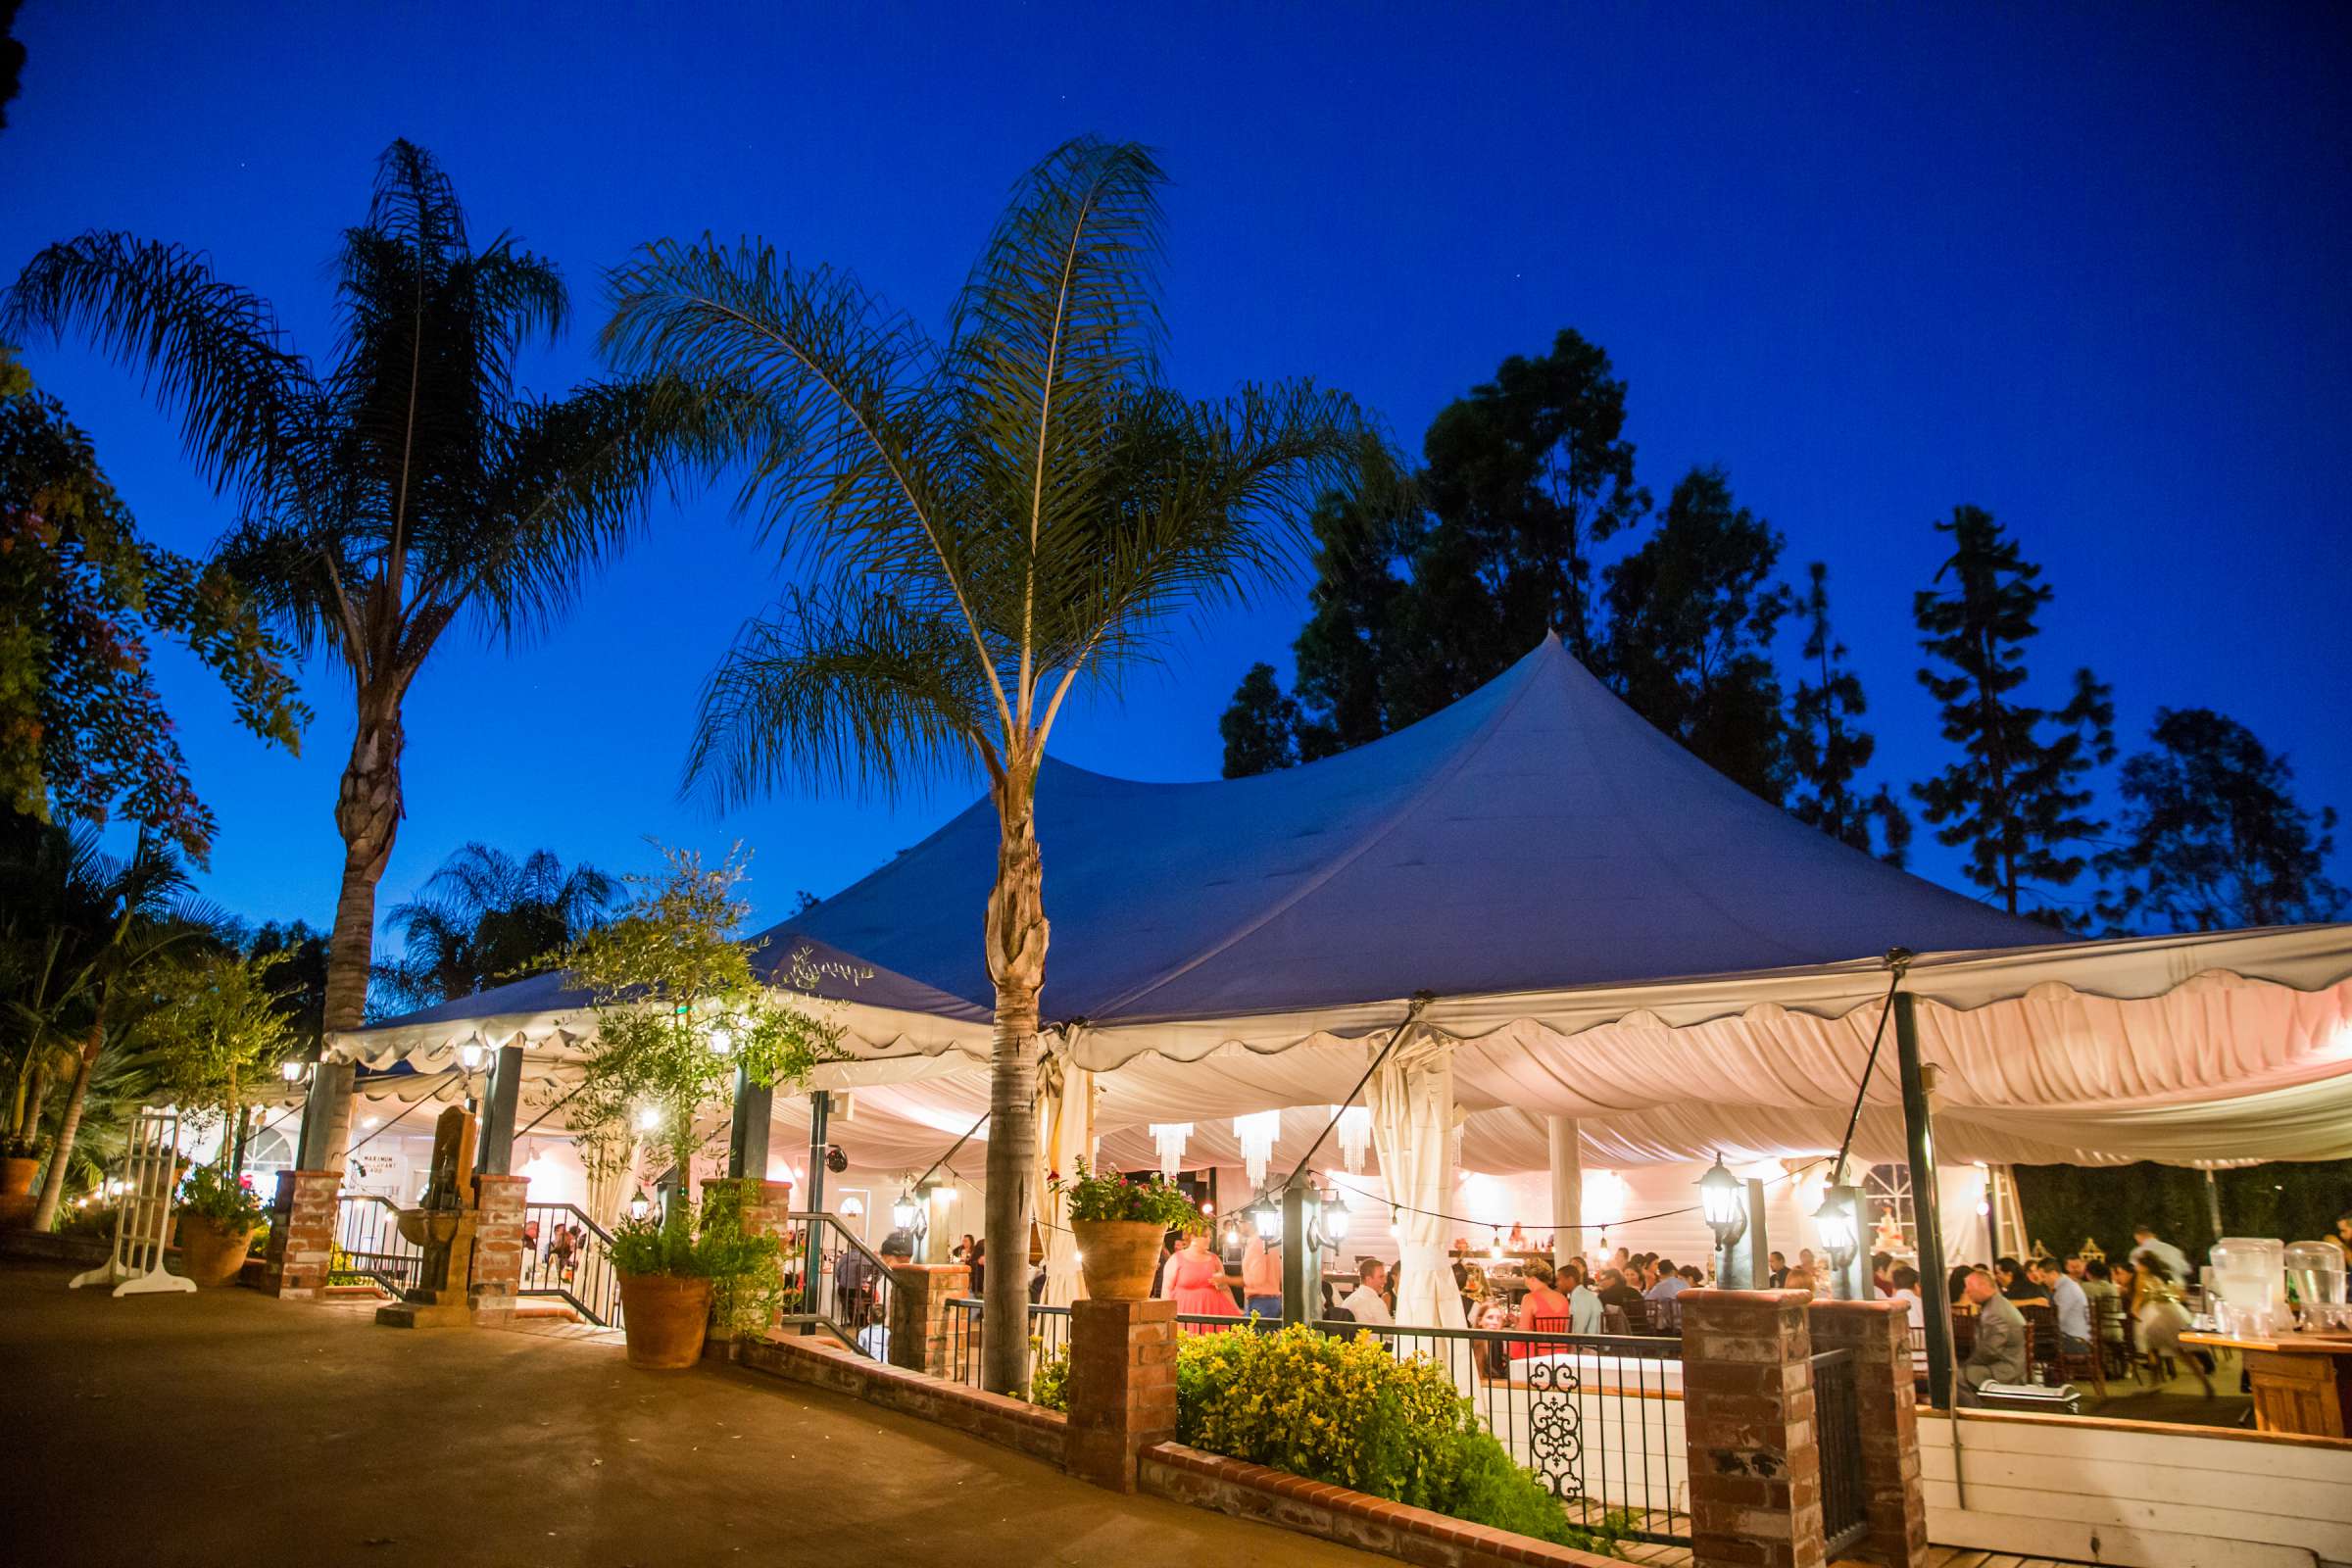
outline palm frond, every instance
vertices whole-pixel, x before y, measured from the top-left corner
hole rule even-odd
[[[202,478],[220,489],[248,489],[266,484],[296,437],[300,413],[316,396],[312,368],[288,347],[273,312],[258,295],[216,278],[205,256],[182,246],[146,241],[119,232],[93,232],[44,248],[29,262],[0,303],[0,338],[80,331],[103,353],[137,372],[162,409],[178,412],[182,444]]]
[[[614,313],[601,339],[612,361],[626,372],[662,375],[700,395],[671,404],[679,435],[704,464],[736,464],[744,470],[739,504],[789,556],[803,551],[836,568],[893,582],[904,597],[959,614],[979,655],[981,627],[970,607],[971,557],[956,448],[936,348],[909,320],[883,312],[850,276],[825,269],[798,269],[764,243],[723,248],[708,240],[692,246],[666,240],[647,247],[612,277]]]
[[[747,625],[703,693],[685,784],[706,789],[723,808],[792,782],[842,783],[888,798],[973,764],[993,772],[997,755],[990,741],[995,700],[976,669],[961,626],[885,596],[845,590],[789,593],[768,615]]]

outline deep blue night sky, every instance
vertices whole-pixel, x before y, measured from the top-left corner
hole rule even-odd
[[[0,146],[0,272],[51,239],[106,226],[209,247],[221,273],[270,296],[310,353],[330,348],[324,266],[338,228],[362,215],[375,154],[405,134],[445,161],[482,237],[508,227],[567,269],[578,318],[529,379],[548,390],[591,372],[603,269],[653,236],[758,233],[802,257],[848,263],[891,301],[937,322],[1016,173],[1058,141],[1085,129],[1154,144],[1173,175],[1166,296],[1175,378],[1203,393],[1245,376],[1311,374],[1370,403],[1412,449],[1437,407],[1570,324],[1608,349],[1626,379],[1642,479],[1661,497],[1692,463],[1723,463],[1739,497],[1788,533],[1789,575],[1828,560],[1840,628],[1868,682],[1888,777],[1921,777],[1941,760],[1929,698],[1917,687],[1909,599],[1937,564],[1930,519],[1968,500],[2008,521],[2057,589],[2039,658],[2048,694],[2083,661],[2115,683],[2128,746],[2159,706],[2217,706],[2291,756],[2308,799],[2352,806],[2342,606],[2352,575],[2342,485],[2352,386],[2352,207],[2347,201],[2352,25],[2341,8],[1951,7],[1376,6],[126,6],[29,0],[18,25],[30,57]],[[762,911],[843,886],[963,804],[963,787],[891,808],[835,798],[780,800],[722,821],[675,794],[694,691],[740,622],[773,593],[774,575],[713,500],[671,513],[551,640],[513,655],[456,641],[411,698],[407,823],[382,891],[387,909],[468,837],[633,870],[652,859],[643,838],[756,846]],[[339,858],[329,808],[349,737],[349,698],[328,666],[308,681],[319,716],[297,762],[236,732],[218,694],[174,662],[167,689],[221,834],[206,889],[246,916],[329,918]],[[1060,755],[1102,770],[1155,779],[1214,776],[1217,715],[1250,662],[1287,662],[1302,601],[1297,593],[1187,637],[1166,665],[1066,726]],[[225,521],[128,375],[77,346],[35,345],[28,362],[95,436],[110,472],[154,535],[201,551]]]

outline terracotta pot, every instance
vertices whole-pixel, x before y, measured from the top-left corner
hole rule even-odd
[[[31,1190],[38,1163],[37,1158],[10,1156],[0,1160],[0,1228],[22,1228],[29,1223],[37,1207],[37,1197]]]
[[[226,1225],[202,1215],[182,1210],[178,1218],[179,1270],[201,1288],[217,1288],[232,1282],[242,1270],[254,1234],[262,1228],[259,1223],[241,1222]]]
[[[1149,1298],[1167,1228],[1152,1221],[1108,1220],[1073,1220],[1072,1227],[1088,1296],[1099,1300],[1141,1300]]]
[[[695,1365],[701,1358],[708,1330],[713,1284],[709,1278],[652,1274],[620,1274],[627,1360],[632,1365],[649,1369],[680,1369]]]

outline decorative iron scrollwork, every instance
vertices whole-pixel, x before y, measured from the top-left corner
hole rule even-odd
[[[1529,1404],[1528,1413],[1529,1448],[1537,1474],[1557,1498],[1564,1502],[1581,1501],[1585,1495],[1582,1477],[1583,1440],[1581,1428],[1580,1374],[1574,1362],[1565,1356],[1541,1356],[1528,1362]]]

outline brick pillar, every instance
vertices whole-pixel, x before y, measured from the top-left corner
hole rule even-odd
[[[341,1176],[334,1171],[279,1171],[259,1289],[280,1298],[316,1299],[326,1283],[333,1252]]]
[[[1683,1319],[1683,1385],[1694,1568],[1824,1568],[1826,1550],[1806,1292],[1690,1290],[1678,1298]]]
[[[1814,1301],[1809,1308],[1810,1331],[1816,1349],[1843,1349],[1853,1352],[1864,1490],[1871,1530],[1857,1553],[1889,1568],[1923,1568],[1928,1559],[1928,1541],[1916,1417],[1915,1370],[1909,1341],[1907,1308],[1894,1299]]]
[[[1064,1464],[1069,1473],[1113,1491],[1136,1491],[1138,1455],[1145,1446],[1174,1439],[1177,1423],[1175,1376],[1175,1302],[1168,1300],[1088,1300],[1074,1302],[1071,1309],[1067,1429]]]
[[[947,1306],[950,1299],[969,1294],[969,1267],[961,1264],[893,1264],[892,1268],[887,1336],[888,1360],[893,1365],[938,1377],[951,1376]]]
[[[528,1178],[513,1175],[477,1174],[474,1179],[476,1215],[466,1296],[474,1322],[487,1327],[512,1322],[520,1286],[522,1244]]]
[[[741,1227],[747,1236],[773,1236],[789,1245],[796,1240],[806,1240],[790,1222],[792,1184],[748,1177],[710,1179],[702,1183],[702,1198],[707,1204],[714,1195],[741,1194]],[[726,1345],[738,1337],[727,1291],[714,1293],[709,1344]],[[783,1310],[798,1310],[797,1300],[785,1303]]]

